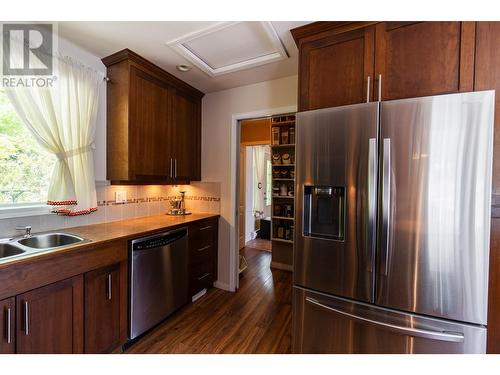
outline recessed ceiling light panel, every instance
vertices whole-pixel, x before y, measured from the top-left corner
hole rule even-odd
[[[166,44],[175,50],[210,76],[216,76],[265,64],[285,59],[288,55],[271,22],[265,22],[221,22],[210,27],[181,37]]]

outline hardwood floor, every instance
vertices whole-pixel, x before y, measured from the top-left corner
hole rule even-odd
[[[259,250],[267,251],[271,252],[272,250],[272,243],[270,240],[262,239],[255,239],[247,242],[245,245],[247,248],[251,248]]]
[[[202,299],[183,308],[128,349],[125,353],[291,353],[291,312],[292,273],[270,268],[271,253],[250,248],[244,248],[241,252],[248,260],[248,267],[240,277],[240,289],[235,293],[227,292],[212,287]]]

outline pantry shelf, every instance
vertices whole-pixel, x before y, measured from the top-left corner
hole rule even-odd
[[[273,252],[276,248],[277,253],[292,249],[294,234],[294,218],[292,217],[295,211],[294,203],[295,177],[295,115],[286,115],[277,117],[272,119],[271,128],[271,144],[272,186],[271,239],[273,242]]]

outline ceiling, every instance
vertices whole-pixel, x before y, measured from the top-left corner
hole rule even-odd
[[[289,57],[277,60],[261,65],[250,64],[242,70],[212,76],[201,69],[187,57],[174,49],[172,45],[166,45],[173,41],[186,39],[191,35],[198,35],[205,30],[216,30],[221,22],[176,21],[154,22],[79,22],[59,22],[58,29],[60,36],[101,58],[125,48],[129,48],[179,78],[200,90],[206,93],[284,77],[297,74],[298,52],[289,30],[308,23],[291,21],[281,22],[270,22]],[[205,45],[200,45],[198,49],[208,52],[213,48],[212,59],[217,58],[217,63],[223,64],[225,58],[229,61],[238,60],[234,53],[242,53],[242,58],[246,58],[243,46],[255,46],[255,40],[250,40],[242,34],[238,37],[240,48],[235,49],[236,45],[232,43],[234,47],[229,48],[230,42],[224,43],[223,35],[219,38],[207,37]],[[187,72],[180,72],[175,67],[181,64],[186,64],[193,68]],[[253,28],[257,22],[244,22]],[[263,45],[264,50],[269,50],[269,45]]]

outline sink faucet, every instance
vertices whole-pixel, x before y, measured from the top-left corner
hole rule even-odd
[[[24,238],[28,238],[31,237],[31,233],[32,227],[30,226],[26,226],[24,227],[20,227],[14,228],[18,231],[24,231]]]

